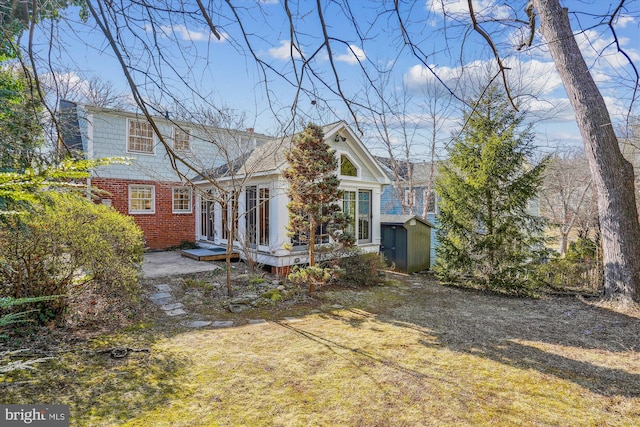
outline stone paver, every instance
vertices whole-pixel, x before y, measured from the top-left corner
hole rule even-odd
[[[211,325],[214,327],[219,328],[221,328],[232,327],[234,323],[233,321],[213,321]]]
[[[249,325],[256,325],[265,324],[268,322],[264,319],[249,319],[248,322]]]
[[[184,308],[184,305],[181,303],[171,303],[163,305],[160,307],[162,310],[169,311]]]
[[[187,313],[186,311],[180,308],[177,309],[165,311],[165,313],[169,316],[173,317],[175,316],[186,315]]]
[[[190,322],[187,326],[191,328],[198,328],[208,326],[212,324],[212,321],[206,321],[196,320],[198,321],[194,321]]]
[[[171,291],[171,287],[169,285],[165,284],[159,284],[154,286],[158,292],[165,292],[167,293]]]
[[[159,292],[151,295],[149,298],[154,302],[162,299],[171,298],[171,294],[167,292]]]

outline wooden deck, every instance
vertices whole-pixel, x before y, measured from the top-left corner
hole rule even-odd
[[[189,249],[180,251],[181,255],[187,257],[200,261],[211,261],[222,260],[226,259],[226,251],[223,249],[206,249],[203,248],[199,249]],[[231,259],[235,260],[239,259],[239,254],[234,251],[231,255]]]

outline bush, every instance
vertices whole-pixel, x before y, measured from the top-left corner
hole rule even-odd
[[[334,271],[330,268],[324,268],[316,266],[310,266],[304,267],[294,266],[293,271],[288,275],[288,279],[296,286],[309,285],[310,293],[312,293],[316,287],[324,285],[330,281],[334,276]]]
[[[602,264],[597,255],[598,247],[596,243],[589,239],[581,238],[576,241],[570,243],[568,249],[564,258],[553,257],[539,267],[540,276],[545,283],[553,288],[565,291],[571,291],[586,292],[596,294],[601,290],[602,284]]]
[[[379,272],[385,268],[384,260],[379,254],[373,253],[362,253],[354,250],[355,254],[345,256],[337,260],[337,265],[343,272],[341,279],[344,284],[355,286],[371,286],[380,284],[384,278]]]
[[[9,217],[0,230],[0,297],[25,298],[65,294],[64,298],[41,302],[35,308],[40,309],[41,320],[62,319],[70,302],[80,300],[90,295],[107,299],[109,307],[137,302],[140,291],[138,276],[143,255],[142,233],[131,218],[121,215],[109,207],[97,205],[79,196],[54,194],[50,203],[24,215]]]

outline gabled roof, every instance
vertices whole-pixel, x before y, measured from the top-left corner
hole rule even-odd
[[[435,225],[434,225],[425,219],[417,215],[405,214],[383,214],[380,218],[381,224],[392,224],[403,225],[413,219],[422,223],[430,227],[435,228]]]
[[[413,182],[415,186],[426,185],[430,181],[432,163],[424,161],[422,162],[410,162],[412,168]],[[392,167],[392,161],[389,157],[375,156],[375,158],[382,166],[385,172],[393,182],[395,179],[395,175]],[[401,161],[397,160],[398,170],[398,174],[402,181],[408,181],[408,165],[406,161]],[[434,180],[438,172],[438,162],[434,162]]]
[[[285,155],[286,151],[292,148],[294,136],[289,136],[280,138],[274,138],[255,148],[246,158],[243,163],[232,169],[239,175],[264,175],[281,173],[285,167],[286,163],[286,159]],[[374,168],[386,184],[390,183],[386,174],[383,169],[358,138],[344,121],[339,121],[321,127],[326,141],[331,145],[333,139],[338,132],[348,133],[358,146],[358,154]]]

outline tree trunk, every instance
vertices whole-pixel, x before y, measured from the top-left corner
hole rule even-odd
[[[560,242],[559,251],[560,257],[565,257],[567,251],[568,243],[568,233],[564,231],[564,228],[561,232],[561,238]]]
[[[576,119],[584,142],[586,153],[597,194],[598,209],[602,231],[602,242],[604,273],[604,299],[640,301],[640,227],[636,205],[633,170],[632,165],[623,158],[605,102],[590,73],[571,30],[567,9],[561,7],[558,0],[533,0],[534,5],[540,18],[541,31],[549,46],[550,52],[576,115]]]

